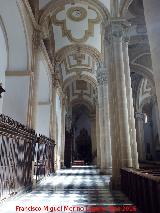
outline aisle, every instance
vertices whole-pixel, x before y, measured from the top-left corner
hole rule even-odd
[[[31,191],[13,199],[3,204],[0,209],[0,212],[6,213],[27,212],[102,212],[114,212],[114,210],[118,210],[118,206],[115,206],[115,204],[124,205],[131,205],[131,202],[119,191],[109,191],[109,182],[110,176],[106,175],[99,175],[99,170],[94,167],[77,167],[71,169],[58,171],[56,176],[52,176],[48,177],[43,180],[33,189]],[[129,210],[125,212],[130,212]],[[129,208],[129,206],[126,207]]]

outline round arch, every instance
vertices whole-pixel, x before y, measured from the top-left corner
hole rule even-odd
[[[87,109],[89,114],[91,114],[95,113],[95,107],[88,101],[84,99],[82,100],[84,101],[77,99],[75,99],[71,101],[71,107],[77,107],[81,105],[84,105]]]
[[[152,88],[153,90],[155,86],[155,85],[153,77],[153,73],[150,71],[148,70],[150,69],[145,68],[145,67],[138,64],[130,64],[131,73],[132,72],[134,72],[138,74],[143,76],[143,77],[148,79],[151,84]]]
[[[8,41],[6,29],[1,16],[0,17],[0,40],[1,52],[0,67],[0,72],[2,75],[2,72],[6,73],[4,72],[6,71],[8,67],[9,57],[9,50]],[[3,68],[3,71],[2,70]]]
[[[128,9],[130,5],[134,0],[124,0],[122,3],[121,7],[119,8],[121,8],[120,11],[120,15],[121,17],[125,17],[127,13]]]
[[[81,76],[75,75],[71,75],[64,81],[63,86],[64,91],[70,83],[76,80],[83,80],[91,84],[95,90],[97,87],[97,81],[95,77],[94,79],[94,77],[90,75],[91,76],[84,74],[79,75]]]
[[[66,57],[73,53],[86,53],[92,57],[96,62],[100,64],[101,63],[103,58],[101,53],[95,48],[91,46],[83,44],[72,44],[67,46],[66,46],[62,48],[58,51],[56,53],[55,58],[55,62],[56,64],[60,64]]]

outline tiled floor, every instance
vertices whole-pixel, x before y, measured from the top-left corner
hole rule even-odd
[[[0,212],[5,213],[28,212],[78,212],[120,212],[120,207],[116,205],[127,205],[122,208],[130,208],[134,213],[131,202],[119,191],[109,191],[109,182],[110,176],[106,175],[99,175],[99,170],[94,167],[78,167],[68,170],[62,170],[58,171],[56,176],[52,176],[48,177],[43,180],[33,189],[29,192],[15,198],[1,205]],[[132,212],[128,210],[124,212]]]

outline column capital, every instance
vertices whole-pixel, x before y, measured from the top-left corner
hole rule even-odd
[[[155,95],[154,94],[151,98],[151,102],[154,104],[158,103],[157,102],[157,96]]]
[[[116,20],[112,20],[111,23],[111,29],[112,37],[114,40],[118,39],[122,39],[123,37],[124,41],[129,41],[129,30],[131,25],[126,20],[122,19],[118,19]]]
[[[108,83],[108,71],[106,67],[105,67],[103,63],[101,64],[100,64],[97,70],[97,79],[98,85],[103,85]]]
[[[143,113],[139,112],[135,112],[135,118],[139,119],[144,121],[145,119],[145,117]]]

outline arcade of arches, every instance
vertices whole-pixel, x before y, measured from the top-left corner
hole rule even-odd
[[[143,165],[157,165],[160,160],[160,121],[159,117],[160,107],[160,15],[160,0],[155,0],[0,0],[0,76],[2,95],[0,102],[0,112],[16,121],[21,123],[29,128],[34,129],[37,134],[41,134],[55,141],[54,157],[53,162],[55,171],[71,167],[78,164],[95,165],[100,169],[101,174],[111,175],[111,184],[113,188],[119,188],[121,180],[120,168],[130,168],[138,170]],[[1,140],[1,144],[5,141]]]

